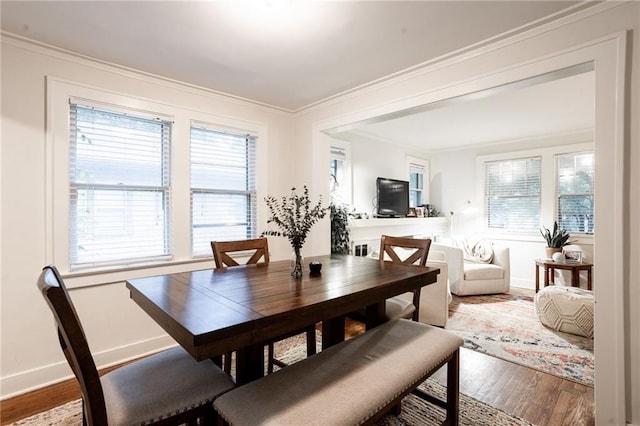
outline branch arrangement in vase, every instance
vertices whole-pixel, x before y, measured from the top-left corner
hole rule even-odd
[[[284,196],[280,199],[272,196],[265,197],[265,201],[270,213],[266,224],[274,224],[279,230],[268,230],[263,232],[262,235],[282,236],[288,238],[289,241],[295,254],[295,264],[291,271],[292,275],[298,278],[302,276],[302,258],[300,251],[304,244],[309,232],[314,224],[326,216],[327,208],[322,207],[322,196],[314,206],[312,204],[306,184],[301,195],[296,192],[296,187],[292,188],[291,193],[288,197]]]

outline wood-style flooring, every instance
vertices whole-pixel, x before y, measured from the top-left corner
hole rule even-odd
[[[506,361],[462,348],[460,359],[460,392],[537,425],[544,426],[572,425],[579,426],[595,425],[594,412],[594,393],[593,388],[570,381]],[[49,409],[80,397],[79,387],[74,379],[0,402],[0,425],[5,425]],[[360,323],[348,322],[347,335],[359,334],[363,328]],[[446,385],[446,372],[444,368],[432,377]]]

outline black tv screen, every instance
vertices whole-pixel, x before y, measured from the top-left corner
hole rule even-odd
[[[405,217],[409,211],[409,182],[400,180],[378,177],[376,181],[377,191],[377,215],[384,217]]]

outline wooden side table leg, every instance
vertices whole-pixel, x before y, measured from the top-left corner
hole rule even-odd
[[[544,266],[544,287],[548,286],[549,284],[549,268],[546,266]]]
[[[548,270],[548,274],[547,285],[552,284],[550,285],[555,285],[555,271],[553,268],[549,268]]]
[[[590,268],[588,269],[587,270],[587,286],[588,290],[592,290],[592,269]]]
[[[535,272],[535,292],[537,293],[539,290],[539,267],[536,263]]]
[[[575,269],[573,269],[571,270],[572,280],[572,287],[580,287],[580,271]]]

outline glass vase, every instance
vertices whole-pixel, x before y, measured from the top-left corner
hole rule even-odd
[[[290,273],[292,277],[297,278],[301,278],[303,269],[303,262],[304,260],[301,254],[301,248],[297,247],[293,247],[293,250],[290,259]]]

